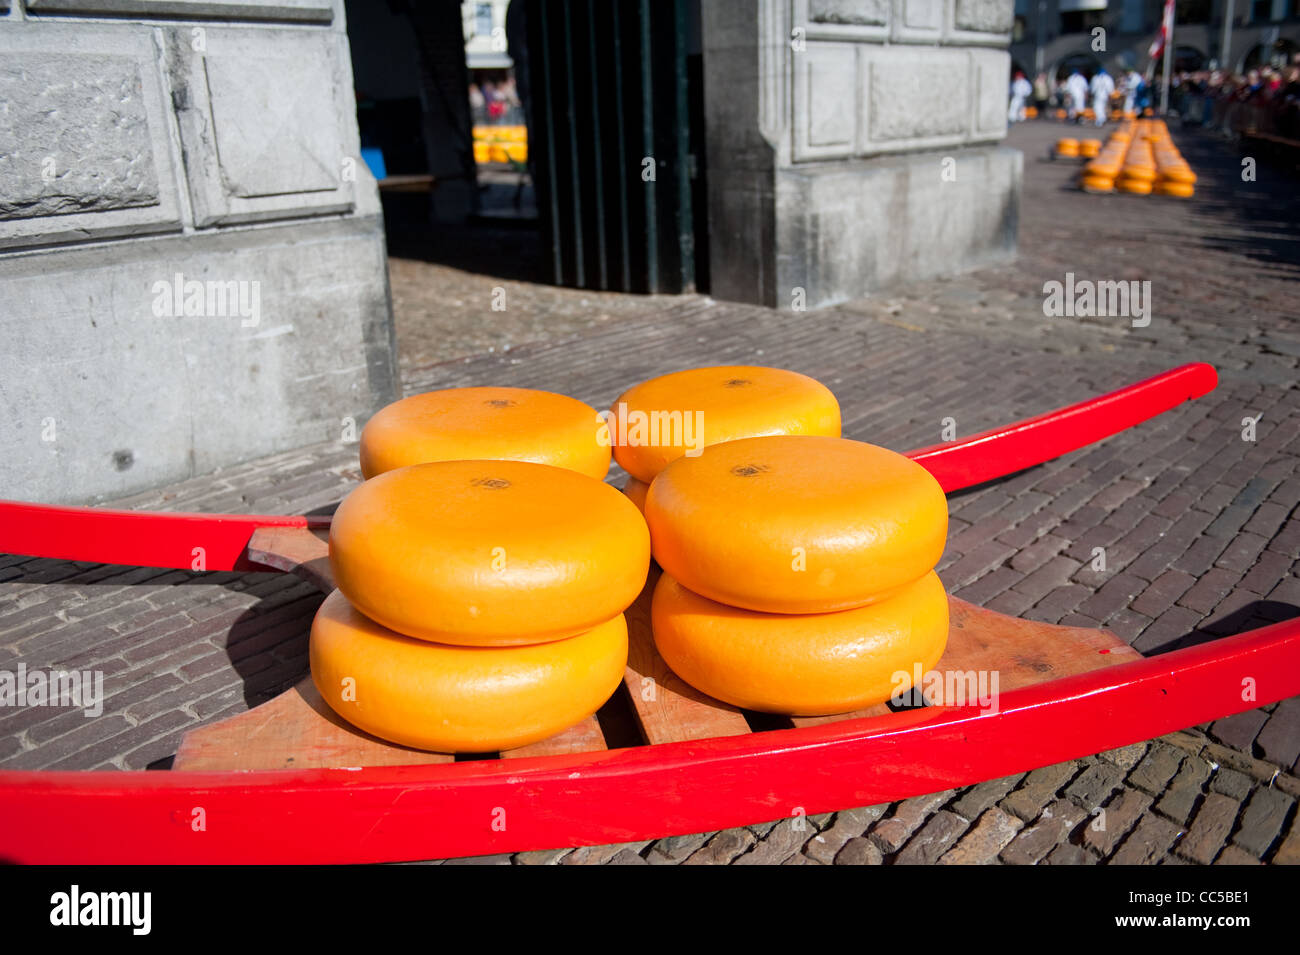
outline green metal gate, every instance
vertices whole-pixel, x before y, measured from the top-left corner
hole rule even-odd
[[[698,35],[698,8],[694,0],[526,0],[530,110],[529,151],[537,198],[546,267],[557,284],[603,290],[676,293],[703,285],[702,256],[697,254],[697,214],[703,217],[703,179],[692,170],[703,170],[699,57],[689,50]]]

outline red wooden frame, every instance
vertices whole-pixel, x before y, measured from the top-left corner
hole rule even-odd
[[[1218,377],[1213,367],[1204,363],[1189,363],[1097,398],[1091,399],[953,442],[940,444],[908,452],[908,456],[922,464],[936,477],[946,492],[972,486],[1042,463],[1119,432],[1215,389]]]
[[[719,829],[783,816],[874,804],[973,783],[1116,747],[1300,694],[1300,619],[1242,635],[1005,693],[995,714],[972,707],[939,707],[787,730],[574,755],[419,766],[244,773],[0,772],[0,855],[12,861],[34,863],[349,863],[435,858],[626,841]],[[1256,697],[1243,700],[1245,678],[1256,681]]]
[[[26,554],[38,557],[124,565],[214,571],[254,571],[267,569],[249,560],[244,552],[255,530],[264,527],[329,527],[332,518],[291,515],[245,515],[116,510],[90,507],[64,507],[0,500],[0,553]],[[203,567],[196,567],[196,548],[202,548]]]
[[[560,756],[418,766],[238,773],[0,772],[0,859],[49,863],[251,863],[364,862],[430,858],[622,841],[717,829],[802,812],[812,813],[888,801],[988,779],[1126,744],[1300,694],[1300,624],[1300,619],[1201,646],[1008,692],[995,712],[949,706],[747,735]],[[260,527],[328,526],[329,518],[131,512],[0,502],[0,551],[66,559],[192,569],[199,546],[208,570],[269,569],[250,560],[245,549]],[[1037,464],[1128,427],[1213,389],[1216,375],[1209,365],[1191,364],[1089,401],[959,441],[911,452],[950,492]],[[1256,680],[1256,698],[1242,700],[1242,681]]]

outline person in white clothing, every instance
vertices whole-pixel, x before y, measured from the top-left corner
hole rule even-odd
[[[1113,80],[1104,68],[1100,68],[1093,77],[1089,85],[1095,117],[1095,126],[1103,126],[1107,119],[1107,114],[1110,98],[1115,90],[1115,85]]]
[[[1123,89],[1125,94],[1124,111],[1130,113],[1135,111],[1137,98],[1139,92],[1143,83],[1143,78],[1136,70],[1130,69],[1124,79]]]
[[[1070,74],[1065,83],[1068,117],[1070,121],[1074,121],[1085,106],[1089,87],[1087,81],[1077,69]]]
[[[1028,98],[1033,92],[1033,88],[1022,71],[1017,71],[1010,87],[1010,103],[1008,113],[1008,121],[1012,123],[1024,120],[1026,103]]]

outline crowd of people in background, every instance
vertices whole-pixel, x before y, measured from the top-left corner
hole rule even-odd
[[[1186,121],[1229,131],[1254,130],[1300,141],[1300,53],[1290,65],[1282,68],[1264,66],[1241,75],[1217,71],[1201,71],[1178,74],[1171,79],[1170,106]]]
[[[1287,67],[1263,66],[1240,75],[1220,70],[1177,73],[1171,77],[1169,109],[1184,121],[1235,133],[1248,129],[1300,141],[1300,53]],[[1111,112],[1140,113],[1159,104],[1159,76],[1151,81],[1132,68],[1113,77],[1102,67],[1087,76],[1077,68],[1059,80],[1041,71],[1031,82],[1022,71],[1016,71],[1011,82],[1008,118],[1012,123],[1024,120],[1027,115],[1048,116],[1059,110],[1067,121],[1103,125]]]
[[[501,123],[522,122],[521,104],[513,74],[507,72],[502,78],[494,80],[485,78],[478,82],[471,82],[469,86],[469,100],[473,122],[495,124]]]
[[[1052,109],[1062,111],[1062,117],[1071,122],[1090,122],[1100,126],[1106,123],[1111,112],[1139,112],[1151,105],[1150,89],[1143,76],[1131,68],[1114,77],[1105,68],[1099,68],[1088,77],[1076,68],[1060,81],[1052,79],[1046,72],[1039,72],[1031,84],[1023,72],[1017,71],[1012,80],[1008,119],[1012,122],[1023,121],[1028,114],[1028,108],[1032,103],[1034,115],[1047,116]]]

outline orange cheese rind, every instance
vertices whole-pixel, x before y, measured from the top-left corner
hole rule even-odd
[[[760,435],[801,434],[839,437],[842,424],[839,404],[828,388],[810,377],[793,371],[755,366],[720,366],[681,371],[642,382],[623,393],[607,413],[616,460],[631,475],[647,485],[666,465],[683,456],[695,456],[712,444]]]
[[[605,478],[611,458],[608,436],[594,407],[568,396],[540,390],[505,387],[469,387],[434,391],[411,396],[384,407],[367,422],[360,437],[360,465],[366,479],[400,467],[445,460],[490,459],[527,461],[570,469],[597,479]]]
[[[360,611],[390,629],[419,639],[461,645],[498,646],[534,643],[565,638],[613,617],[630,605],[643,587],[649,568],[649,538],[646,524],[634,505],[614,487],[569,470],[522,461],[440,461],[386,472],[354,489],[337,508],[330,530],[330,563],[338,587]]]
[[[946,497],[937,481],[922,466],[895,452],[858,441],[816,436],[772,436],[733,441],[708,447],[698,458],[680,458],[658,475],[647,494],[645,513],[657,562],[686,587],[715,601],[752,610],[792,614],[832,612],[871,603],[933,569],[944,549],[948,518]]]
[[[949,613],[947,596],[937,575],[931,572],[899,590],[893,597],[864,607],[835,613],[792,616],[753,612],[717,603],[688,590],[667,573],[662,576],[653,595],[651,614],[656,648],[670,668],[691,686],[715,698],[746,709],[809,716],[849,712],[899,697],[912,687],[915,673],[929,671],[938,663],[947,643]]]
[[[627,628],[622,614],[574,636],[557,642],[515,647],[456,647],[429,643],[400,635],[360,614],[337,589],[321,605],[310,632],[309,655],[312,680],[326,703],[347,722],[372,735],[400,745],[438,752],[491,752],[527,745],[550,737],[594,713],[621,684],[627,660]]]

